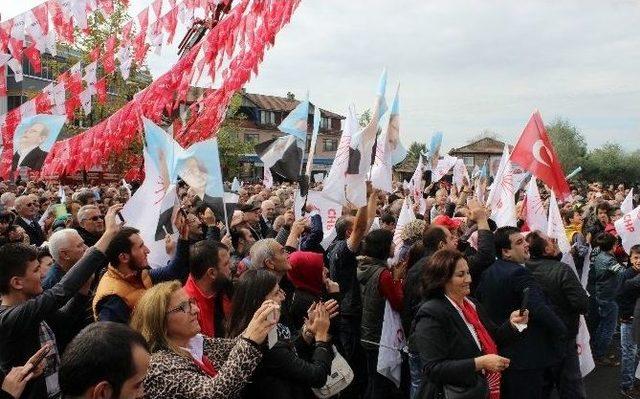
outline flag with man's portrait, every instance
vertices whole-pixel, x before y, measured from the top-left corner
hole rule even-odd
[[[12,172],[21,167],[27,167],[35,171],[41,170],[50,150],[56,141],[63,126],[66,120],[65,116],[39,114],[33,116],[24,118],[16,129],[13,138],[13,149],[14,153],[12,161]]]

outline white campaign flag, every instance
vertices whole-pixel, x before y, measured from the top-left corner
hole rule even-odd
[[[562,253],[562,257],[561,261],[569,265],[578,279],[580,279],[575,264],[573,257],[571,254],[571,245],[565,232],[565,229],[555,194],[552,190],[549,202],[549,214],[547,230],[547,236],[556,240],[559,248]]]
[[[371,170],[371,179],[373,187],[383,190],[389,193],[393,192],[392,183],[392,166],[400,162],[406,158],[406,151],[400,142],[399,131],[399,86],[398,86],[391,108],[387,129],[385,133],[379,136],[375,155],[374,164]]]
[[[630,191],[620,206],[620,208],[623,214],[625,214],[630,213],[633,209],[633,188],[631,188]]]
[[[165,193],[161,176],[146,149],[143,152],[144,156],[145,180],[139,188],[127,202],[121,212],[128,226],[134,227],[140,230],[140,235],[150,252],[148,256],[149,265],[153,268],[167,265],[171,258],[166,252],[164,239],[156,240],[156,234],[158,229],[161,215],[165,204],[171,203],[172,198],[177,199],[177,195],[175,191],[175,186],[170,186]],[[173,238],[177,240],[176,228],[172,228]]]
[[[443,159],[439,159],[432,173],[432,177],[431,181],[434,183],[440,181],[449,171],[455,165],[459,158],[444,154]]]
[[[590,347],[590,335],[586,323],[585,317],[580,314],[579,323],[579,328],[576,343],[579,359],[580,369],[582,377],[588,375],[591,371],[595,369],[595,365]]]
[[[401,373],[402,357],[401,350],[406,346],[405,337],[401,322],[400,315],[390,307],[389,301],[385,301],[385,309],[382,328],[377,365],[377,372],[388,378],[399,388],[401,380]]]
[[[526,222],[531,231],[538,230],[546,233],[548,225],[546,212],[544,208],[543,201],[541,200],[536,180],[536,178],[532,176],[526,190]]]
[[[329,235],[334,228],[335,224],[342,213],[342,205],[332,200],[325,197],[322,192],[309,189],[307,199],[307,205],[312,204],[317,208],[322,220],[323,232],[325,236]],[[294,211],[296,219],[303,217],[301,212],[305,197],[302,197],[297,190],[295,194]]]
[[[393,241],[395,245],[394,259],[397,263],[399,254],[402,244],[401,232],[405,225],[416,219],[413,209],[413,205],[409,196],[404,199],[402,206],[396,225],[393,237]]]
[[[272,188],[273,184],[273,177],[270,168],[265,165],[264,170],[263,182],[264,186],[268,189]]]
[[[418,203],[422,197],[424,165],[422,156],[420,156],[419,160],[413,175],[409,182],[408,187],[415,203]]]
[[[462,159],[458,158],[453,168],[453,182],[458,190],[462,190],[466,179],[466,184],[469,184],[471,180],[467,168]]]
[[[491,207],[491,217],[496,223],[497,227],[512,226],[516,226],[515,203],[515,188],[513,184],[513,172],[511,164],[509,160],[509,148],[505,145],[499,169],[487,200],[487,204]]]
[[[349,160],[350,146],[352,135],[358,131],[359,127],[354,107],[350,105],[348,114],[338,148],[336,152],[334,161],[329,172],[323,183],[323,195],[327,198],[346,206],[351,204],[357,207],[361,207],[367,204],[366,191],[366,184],[363,182],[354,182],[350,179],[348,179],[346,174],[349,166]]]
[[[632,246],[640,243],[640,205],[628,213],[624,214],[624,216],[615,222],[615,227],[616,231],[621,238],[624,249],[628,254]]]

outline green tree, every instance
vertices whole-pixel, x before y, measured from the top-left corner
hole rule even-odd
[[[407,159],[414,160],[412,161],[417,161],[419,158],[421,154],[426,152],[426,144],[422,143],[414,142],[412,142],[407,151]]]
[[[584,170],[584,176],[591,181],[596,180],[608,183],[616,183],[626,180],[625,171],[626,155],[619,144],[607,143],[602,146],[591,151],[586,159]]]
[[[584,168],[585,158],[587,154],[587,146],[585,138],[579,130],[566,119],[558,118],[550,124],[546,128],[556,152],[565,172],[569,173],[579,166]]]
[[[224,121],[217,134],[219,149],[220,162],[223,176],[223,178],[230,180],[234,177],[239,175],[240,169],[240,160],[243,155],[248,153],[252,153],[253,149],[251,144],[239,138],[240,127],[241,121],[247,117],[238,112],[242,103],[242,96],[236,93],[232,98]]]

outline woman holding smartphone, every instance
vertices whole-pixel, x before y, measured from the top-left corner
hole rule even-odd
[[[334,355],[328,333],[331,313],[338,307],[329,303],[329,310],[324,303],[320,302],[313,305],[309,310],[309,317],[305,322],[301,332],[292,332],[282,324],[278,324],[270,344],[263,344],[264,357],[256,372],[252,383],[248,385],[243,397],[247,398],[278,399],[312,398],[311,388],[321,388],[326,382]],[[235,336],[245,329],[250,319],[246,316],[254,311],[263,301],[268,300],[281,304],[285,300],[285,295],[278,285],[278,276],[264,269],[251,269],[243,273],[236,287],[234,295],[229,330],[229,336]]]

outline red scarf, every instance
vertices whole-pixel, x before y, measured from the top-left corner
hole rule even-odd
[[[471,324],[475,330],[483,353],[485,354],[498,354],[497,346],[480,320],[474,305],[466,297],[463,302],[463,306],[461,310],[467,322]],[[486,372],[486,374],[490,395],[490,399],[500,399],[500,394],[501,372]]]
[[[202,361],[199,361],[194,359],[194,362],[199,366],[201,370],[213,378],[217,376],[217,371],[207,356],[203,355],[202,357]]]

